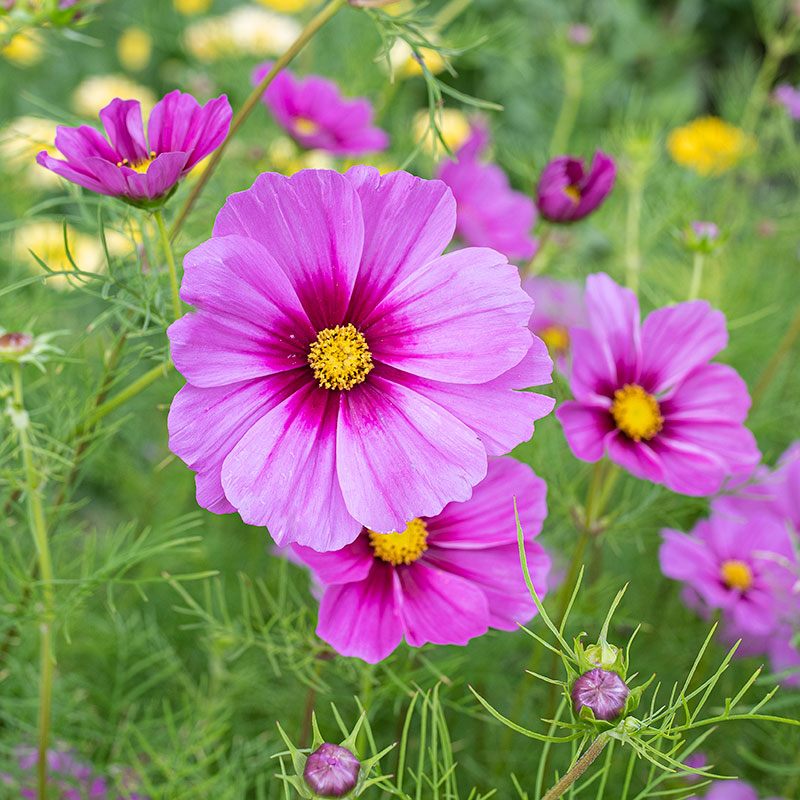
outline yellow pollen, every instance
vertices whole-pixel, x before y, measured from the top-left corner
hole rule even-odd
[[[575,204],[579,203],[581,199],[581,195],[580,191],[576,186],[572,185],[565,186],[564,192],[572,199]]]
[[[410,564],[417,560],[427,548],[427,525],[422,519],[416,518],[408,523],[404,531],[385,534],[369,531],[370,544],[373,549],[375,557],[394,565]]]
[[[152,162],[155,159],[156,155],[155,151],[151,151],[149,157],[132,163],[127,159],[117,162],[118,167],[126,166],[134,170],[139,173],[145,173]]]
[[[558,354],[566,352],[569,348],[570,340],[568,332],[564,326],[558,325],[550,325],[536,333],[545,343],[551,353]]]
[[[299,116],[293,120],[295,129],[298,134],[305,136],[313,135],[319,132],[320,127],[315,121]]]
[[[349,390],[363,382],[368,374],[374,367],[371,354],[364,336],[350,323],[325,329],[319,332],[316,339],[309,348],[308,362],[314,372],[314,376],[321,387],[334,390]]]
[[[738,560],[726,560],[721,566],[720,572],[724,583],[730,588],[746,591],[752,586],[753,581],[753,577],[751,569],[745,562]]]
[[[652,439],[663,427],[663,418],[660,413],[660,408],[656,399],[637,384],[626,384],[624,387],[615,391],[611,412],[618,429],[635,441]]]

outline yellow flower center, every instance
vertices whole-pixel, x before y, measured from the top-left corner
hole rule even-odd
[[[564,353],[569,349],[570,339],[567,329],[563,326],[559,325],[551,325],[538,332],[538,336],[544,341],[551,353]]]
[[[567,195],[572,199],[575,204],[579,203],[581,199],[581,195],[580,191],[576,186],[572,185],[567,185],[564,190]]]
[[[309,348],[308,361],[320,386],[327,389],[348,390],[363,382],[368,374],[374,367],[371,354],[364,336],[350,323],[325,329],[319,332],[316,339]]]
[[[410,564],[417,560],[427,548],[427,527],[425,522],[419,518],[415,518],[408,523],[404,531],[385,534],[369,531],[370,544],[373,549],[375,557],[394,565]]]
[[[636,384],[626,384],[624,387],[615,391],[611,412],[618,429],[635,441],[652,439],[662,429],[663,421],[657,400],[640,386]]]
[[[304,136],[308,136],[313,135],[319,132],[320,126],[312,120],[302,117],[296,117],[294,120],[294,126],[297,133]]]
[[[155,159],[156,155],[155,151],[151,151],[150,156],[147,158],[139,160],[140,161],[131,162],[127,159],[117,162],[118,167],[126,166],[134,170],[139,173],[145,173],[152,162]]]
[[[753,575],[751,569],[745,562],[738,560],[728,560],[722,563],[720,571],[723,580],[728,587],[746,591],[752,586],[753,580]]]

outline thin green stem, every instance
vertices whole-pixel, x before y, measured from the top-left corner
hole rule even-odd
[[[749,134],[753,132],[756,126],[767,96],[774,81],[779,65],[786,53],[786,44],[782,36],[775,36],[767,45],[766,53],[746,103],[742,116],[741,127],[744,132]]]
[[[294,42],[275,62],[267,74],[251,93],[233,119],[228,135],[212,156],[208,166],[200,176],[186,200],[170,232],[170,240],[174,238],[183,225],[187,217],[203,189],[218,165],[228,145],[260,100],[264,92],[279,72],[287,66],[324,24],[330,20],[343,6],[347,5],[347,0],[332,0],[311,19]]]
[[[632,179],[629,189],[626,228],[626,285],[638,294],[639,281],[641,268],[641,261],[639,237],[640,221],[641,216],[644,184],[643,176],[636,176]]]
[[[53,677],[52,640],[52,628],[54,612],[53,573],[46,524],[46,519],[41,497],[40,486],[33,458],[33,453],[28,432],[29,422],[24,407],[22,368],[19,363],[15,363],[13,369],[13,401],[16,414],[16,423],[25,473],[25,483],[30,527],[37,552],[44,599],[44,616],[40,626],[40,668],[38,730],[37,800],[47,800],[47,753],[50,731],[51,707]]]
[[[704,264],[704,254],[700,252],[694,252],[693,268],[690,287],[688,297],[689,301],[697,299],[699,295],[703,272]]]
[[[582,94],[582,57],[577,51],[569,50],[564,57],[564,87],[563,100],[557,121],[552,136],[549,150],[551,157],[563,154],[568,146],[578,111]]]
[[[182,305],[179,293],[179,284],[176,266],[174,256],[170,242],[164,223],[162,209],[157,209],[154,213],[158,228],[162,245],[166,256],[168,266],[170,281],[173,310],[173,319],[178,319],[183,313]]]
[[[611,739],[607,733],[601,733],[567,773],[540,799],[543,800],[556,800],[564,794],[577,779],[581,777],[602,751]]]
[[[796,312],[777,349],[765,368],[752,394],[752,403],[755,407],[761,400],[780,366],[786,357],[793,348],[800,334],[800,306]]]

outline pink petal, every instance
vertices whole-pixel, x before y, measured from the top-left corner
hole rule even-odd
[[[699,423],[708,422],[716,423],[721,422],[739,423],[744,421],[750,407],[750,400],[746,383],[731,366],[717,363],[701,365],[685,377],[666,398],[660,401],[662,413],[670,423],[675,422]]]
[[[657,453],[651,442],[643,441],[635,442],[620,432],[615,430],[606,437],[605,444],[609,458],[627,469],[636,477],[656,483],[664,483],[666,470],[662,460],[663,449],[659,448]]]
[[[422,377],[453,383],[485,383],[519,363],[531,347],[532,337],[527,326],[533,307],[532,301],[521,288],[518,270],[496,251],[483,248],[466,248],[440,257],[395,286],[363,322],[363,331],[377,360]]]
[[[587,462],[595,462],[601,459],[604,453],[606,435],[615,429],[613,419],[607,409],[572,401],[568,401],[561,404],[556,410],[556,416],[562,425],[567,442],[575,457]]]
[[[366,580],[375,560],[374,554],[370,545],[368,536],[362,534],[351,543],[339,550],[328,552],[320,553],[310,548],[295,544],[291,546],[294,553],[306,564],[311,568],[319,582],[326,585],[351,583]]]
[[[472,488],[486,474],[486,452],[473,432],[444,409],[415,392],[383,378],[376,368],[366,382],[342,394],[337,439],[338,472],[347,507],[352,515],[372,531],[385,532],[403,530],[407,522],[415,517],[436,515],[450,500],[465,500],[472,494]]]
[[[143,127],[140,103],[135,100],[123,100],[116,98],[99,112],[99,116],[104,126],[109,140],[122,159],[126,159],[131,163],[137,163],[147,159],[150,155],[145,136]]]
[[[144,176],[126,167],[121,168],[129,179],[138,180],[144,177],[147,185],[147,194],[150,199],[158,198],[165,194],[179,182],[183,173],[187,158],[186,154],[182,152],[161,153],[150,163]]]

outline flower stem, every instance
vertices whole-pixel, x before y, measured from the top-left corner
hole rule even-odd
[[[568,146],[570,137],[575,123],[582,93],[582,77],[581,73],[582,59],[581,54],[569,49],[564,58],[564,96],[559,115],[552,135],[549,152],[551,157],[563,154]]]
[[[641,260],[639,238],[639,233],[644,184],[643,177],[637,175],[632,178],[629,189],[626,229],[626,285],[638,294]]]
[[[702,279],[704,263],[704,254],[700,252],[694,252],[693,268],[690,287],[688,296],[688,300],[691,301],[698,298]]]
[[[762,398],[781,364],[794,346],[800,334],[800,307],[799,307],[780,343],[764,370],[752,394],[752,405],[756,406]]]
[[[572,767],[540,800],[556,800],[564,794],[569,788],[586,770],[594,761],[602,751],[610,740],[608,733],[601,733]]]
[[[183,312],[179,291],[179,285],[176,266],[174,256],[168,235],[165,228],[162,210],[158,208],[154,213],[159,231],[161,241],[167,261],[170,281],[173,311],[173,319],[177,319],[182,316]]]
[[[15,424],[17,428],[25,473],[25,483],[30,527],[37,552],[44,599],[44,616],[40,626],[40,669],[38,731],[37,800],[47,800],[47,752],[50,730],[51,704],[53,676],[52,643],[52,629],[54,609],[52,564],[47,533],[45,515],[28,432],[29,422],[24,407],[22,380],[22,366],[16,362],[13,367],[13,402],[15,413]]]
[[[228,135],[214,153],[207,167],[200,176],[186,200],[170,232],[170,239],[174,238],[182,226],[203,189],[218,165],[229,143],[258,103],[264,92],[279,72],[287,66],[324,24],[332,18],[341,8],[347,4],[347,0],[331,0],[308,23],[297,38],[284,53],[276,60],[268,73],[249,95],[244,104],[233,118]]]

